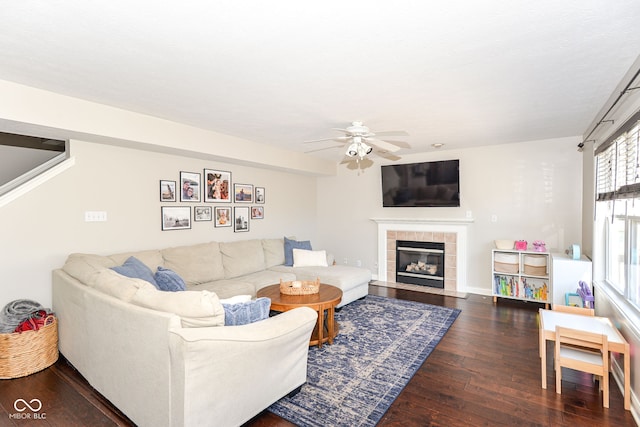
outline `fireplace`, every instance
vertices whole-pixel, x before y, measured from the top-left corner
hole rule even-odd
[[[420,285],[444,289],[445,270],[444,266],[445,252],[445,244],[438,242],[396,240],[396,282]]]
[[[467,227],[475,221],[471,218],[372,218],[378,225],[378,274],[375,278],[380,281],[380,286],[397,287],[408,289],[449,293],[453,295],[464,294],[467,289]],[[442,273],[442,285],[438,288],[408,283],[397,283],[397,258],[396,251],[397,241],[434,242],[444,244],[444,251]]]

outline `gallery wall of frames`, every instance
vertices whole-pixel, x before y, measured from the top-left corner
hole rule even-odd
[[[259,187],[252,184],[232,182],[232,172],[205,168],[202,173],[198,172],[180,171],[177,180],[161,179],[159,188],[161,207],[161,227],[163,231],[191,229],[192,222],[207,221],[212,222],[214,227],[233,227],[234,232],[249,232],[251,220],[260,220],[264,218],[264,205],[266,201],[265,187]]]

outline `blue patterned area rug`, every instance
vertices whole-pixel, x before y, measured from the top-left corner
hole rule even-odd
[[[291,398],[285,397],[267,408],[273,413],[299,426],[349,426],[375,426],[415,373],[440,341],[459,314],[460,310],[371,295],[343,307],[335,316],[339,326],[339,333],[332,345],[324,345],[320,350],[316,346],[309,348],[308,377],[300,392]]]

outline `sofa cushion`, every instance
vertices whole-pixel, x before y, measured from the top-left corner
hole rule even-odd
[[[184,280],[175,272],[173,270],[158,266],[156,272],[154,276],[159,289],[163,291],[182,291],[186,290],[186,286]]]
[[[158,290],[146,280],[124,276],[109,268],[105,268],[96,272],[92,284],[93,288],[101,292],[126,302],[130,302],[136,292],[140,289],[150,289],[156,291]]]
[[[109,257],[91,254],[74,253],[74,254],[69,255],[62,269],[68,274],[85,284],[92,287],[95,286],[96,274],[101,271],[120,264],[115,262],[111,259]]]
[[[279,284],[280,280],[287,281],[295,280],[295,276],[291,274],[278,272],[270,269],[268,270],[264,270],[250,274],[245,275],[236,279],[250,284],[254,287],[255,291],[257,291],[262,288],[270,285]]]
[[[222,304],[225,312],[225,326],[238,326],[256,322],[268,318],[269,316],[271,300],[268,298],[262,297],[251,301],[232,304]]]
[[[164,267],[175,271],[185,282],[187,286],[194,285],[224,278],[224,269],[223,269],[219,243],[215,242],[178,247],[168,248],[161,251],[164,262]]]
[[[129,252],[110,255],[109,254],[109,258],[114,261],[116,265],[122,265],[126,260],[132,256],[138,259],[152,271],[156,270],[157,266],[163,265],[163,259],[160,250],[145,250],[143,251]]]
[[[264,251],[260,240],[256,239],[251,240],[220,243],[220,250],[222,254],[222,259],[224,267],[225,278],[234,278],[266,269],[265,262]]]
[[[296,267],[321,266],[328,267],[326,251],[325,250],[315,251],[294,248],[292,252],[293,252],[293,266]]]
[[[131,299],[131,303],[144,307],[160,311],[172,313],[179,316],[183,327],[197,327],[220,326],[224,325],[224,309],[219,301],[218,297],[214,292],[204,291],[164,292],[154,289],[144,288],[146,289],[138,289]]]
[[[284,264],[285,260],[284,251],[284,239],[262,239],[262,246],[264,251],[265,263],[265,268],[269,268],[276,265],[280,265]]]
[[[301,249],[312,250],[310,241],[299,241],[291,239],[284,237],[284,252],[285,260],[284,265],[289,266],[293,266],[293,249]]]
[[[238,295],[251,295],[251,297],[256,297],[256,290],[254,285],[237,279],[222,279],[214,281],[207,282],[196,285],[187,285],[187,290],[199,291],[204,290],[214,292],[221,298],[229,298]]]
[[[111,267],[111,269],[124,276],[131,278],[136,278],[148,281],[158,289],[158,285],[156,282],[152,271],[148,267],[135,257],[131,255],[122,265],[118,266]]]

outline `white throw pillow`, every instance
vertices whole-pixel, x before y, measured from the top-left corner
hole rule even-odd
[[[293,248],[293,261],[294,259],[293,267],[328,266],[326,252],[325,250],[316,251],[301,249],[297,249]]]

